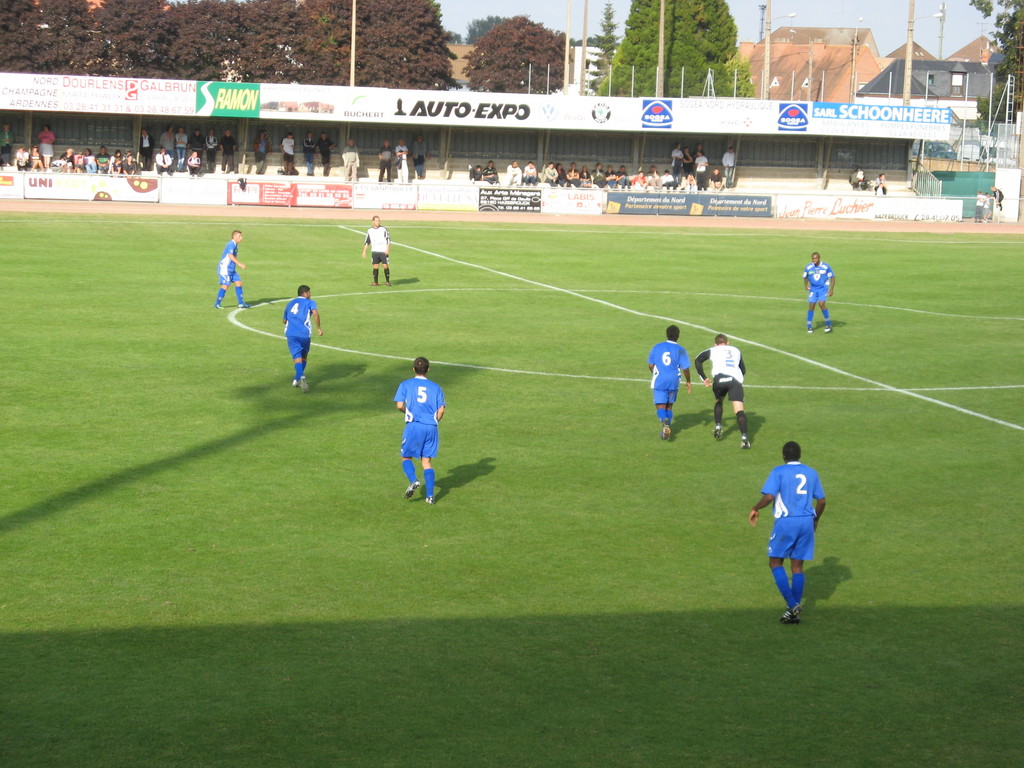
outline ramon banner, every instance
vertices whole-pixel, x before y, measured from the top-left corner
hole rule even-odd
[[[736,195],[660,193],[635,192],[609,192],[606,213],[613,214],[668,215],[712,217],[772,217],[772,197],[765,195]]]
[[[776,199],[776,218],[793,218],[835,220],[846,219],[912,221],[934,222],[961,221],[963,215],[961,199],[874,196],[862,195],[830,196],[824,195],[779,195]]]

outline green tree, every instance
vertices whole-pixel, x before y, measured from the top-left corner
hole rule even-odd
[[[606,2],[604,6],[600,28],[600,34],[594,36],[594,48],[598,51],[596,67],[601,74],[593,77],[588,85],[589,89],[596,93],[607,93],[607,75],[619,43],[619,38],[617,32],[617,23],[614,17],[614,8],[612,2]]]
[[[705,85],[708,69],[713,71],[717,90],[723,90],[726,83],[731,94],[732,72],[726,65],[736,53],[737,27],[725,0],[666,0],[665,35],[665,94],[680,94],[680,81],[685,68],[685,95],[700,95]],[[613,94],[630,95],[632,89],[633,95],[655,94],[658,60],[658,33],[660,0],[634,0],[627,20],[625,36],[615,56],[613,64]]]
[[[33,0],[11,0],[4,3],[0,18],[0,71],[29,73],[38,71],[35,62],[40,52],[43,43],[39,28],[40,14]]]
[[[1024,107],[1024,83],[1021,82],[1024,63],[1021,58],[1022,32],[1024,28],[1024,0],[970,0],[970,4],[988,18],[999,8],[995,16],[995,27],[994,40],[1005,58],[997,65],[996,72],[1000,82],[994,95],[994,102],[998,104],[1008,76],[1016,77],[1015,101],[1018,110]]]
[[[554,32],[524,16],[517,16],[494,26],[477,44],[467,57],[466,73],[471,90],[511,93],[527,93],[545,93],[548,82],[561,86],[563,79],[565,34]]]
[[[508,17],[495,16],[491,15],[484,18],[475,19],[469,22],[464,42],[467,44],[475,44],[494,27],[499,24],[508,20]]]
[[[736,97],[743,98],[751,98],[755,96],[754,87],[752,81],[752,71],[749,59],[741,55],[737,49],[732,58],[725,63],[725,71],[727,82],[716,81],[717,96],[732,96],[734,82],[736,86]]]

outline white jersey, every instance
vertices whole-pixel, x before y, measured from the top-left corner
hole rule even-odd
[[[741,358],[741,353],[739,349],[730,345],[715,345],[708,350],[712,365],[711,378],[713,379],[719,375],[730,377],[741,383],[744,379],[744,375],[740,366]]]
[[[390,240],[388,230],[383,226],[368,228],[365,244],[370,246],[373,253],[388,253]]]

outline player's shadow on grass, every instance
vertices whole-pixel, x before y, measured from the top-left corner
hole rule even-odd
[[[449,469],[444,478],[438,481],[439,487],[449,490],[462,487],[479,478],[489,474],[495,470],[494,462],[497,460],[493,457],[484,457],[473,463],[465,464]]]
[[[256,308],[259,305],[269,305],[276,302],[281,303],[288,301],[292,298],[296,298],[293,296],[283,296],[281,297],[269,297],[265,298],[249,299],[248,302],[252,308]]]
[[[683,413],[673,418],[673,431],[676,432],[692,428],[705,428],[709,430],[713,429],[714,423],[714,413],[713,406],[696,412]],[[724,404],[723,419],[723,440],[739,437],[740,433],[734,413],[729,402],[727,400]],[[752,411],[746,410],[748,434],[752,442],[765,422],[765,419]]]
[[[419,278],[413,277],[408,277],[410,278],[394,279],[391,280],[392,287],[404,285],[412,285],[417,284],[420,282]]]
[[[804,600],[806,606],[812,609],[819,600],[828,601],[836,591],[841,583],[854,579],[852,571],[848,566],[842,565],[837,557],[826,557],[821,563],[806,569],[807,589]]]

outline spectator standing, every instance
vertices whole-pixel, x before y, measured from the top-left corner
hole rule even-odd
[[[294,162],[295,150],[295,144],[294,133],[289,130],[281,142],[282,162],[284,175],[297,175]]]
[[[211,174],[215,173],[216,167],[216,157],[219,141],[213,128],[209,128],[204,142],[207,172]]]
[[[267,162],[267,155],[270,150],[270,141],[265,130],[260,130],[255,139],[252,146],[254,153],[257,174],[261,175],[265,173]]]
[[[723,155],[722,160],[722,165],[724,169],[725,185],[726,189],[735,187],[736,154],[733,146],[729,146],[727,150]]]
[[[409,156],[409,151],[403,139],[399,139],[395,149],[397,176],[398,183],[408,184],[409,178],[409,168],[408,164]]]
[[[682,151],[683,153],[683,158],[681,178],[682,179],[694,173],[694,157],[689,146],[684,146]]]
[[[165,131],[160,135],[159,143],[168,153],[174,156],[175,143],[174,134],[174,129],[173,125],[168,125]]]
[[[382,183],[386,179],[389,184],[392,180],[394,151],[389,140],[385,139],[378,153],[379,167],[378,183]]]
[[[403,471],[410,483],[403,496],[409,500],[420,486],[413,461],[419,459],[423,469],[423,481],[426,503],[432,506],[435,502],[435,471],[431,465],[438,452],[438,424],[445,412],[445,396],[440,386],[428,380],[429,362],[425,357],[417,357],[413,364],[415,377],[402,382],[397,389],[394,399],[397,409],[405,415],[405,424],[400,451]]]
[[[235,159],[235,153],[237,142],[230,129],[225,129],[224,133],[220,140],[221,160],[221,167],[222,173],[236,173],[237,167]]]
[[[770,473],[761,490],[762,496],[751,509],[748,518],[751,526],[756,526],[760,510],[774,503],[774,523],[768,546],[768,563],[777,587],[788,607],[779,622],[786,624],[799,624],[805,583],[803,569],[804,561],[813,559],[816,529],[826,505],[826,497],[818,474],[813,468],[801,463],[801,446],[791,440],[782,447],[783,465],[775,467]],[[787,576],[784,566],[787,557],[790,561],[792,582]]]
[[[187,150],[189,155],[194,151],[198,151],[201,158],[205,147],[205,141],[201,131],[199,128],[195,128],[189,138]]]
[[[343,174],[345,180],[353,183],[357,181],[360,164],[359,151],[354,139],[349,138],[341,154],[341,158],[343,163]]]
[[[326,177],[330,175],[331,161],[331,153],[336,146],[325,131],[321,132],[316,145],[318,153],[320,154],[323,171],[322,175]]]
[[[425,161],[427,154],[427,145],[422,135],[417,135],[411,147],[411,154],[416,174],[416,178],[421,181],[425,179]]]
[[[709,160],[704,154],[702,149],[698,149],[694,159],[695,165],[695,175],[697,187],[699,192],[703,192],[707,190],[708,186],[708,172]]]
[[[0,129],[0,166],[11,166],[12,150],[12,146],[14,139],[14,134],[10,127],[10,123],[3,123]]]
[[[56,136],[48,124],[45,124],[37,136],[39,153],[42,159],[42,164],[44,169],[49,169],[53,159],[54,151],[54,144],[56,140]]]
[[[148,172],[152,170],[155,141],[146,128],[141,128],[140,133],[138,151],[139,162],[142,170]]]
[[[671,172],[675,179],[677,186],[682,177],[683,169],[683,152],[680,143],[676,143],[670,155],[671,161]]]
[[[174,141],[174,149],[177,166],[176,170],[180,172],[185,171],[185,162],[188,146],[188,136],[183,127],[179,126],[173,135]]]
[[[1003,203],[1005,196],[1002,190],[993,185],[991,190],[993,201],[994,212],[997,223],[1001,221],[1003,208]]]
[[[506,172],[506,184],[510,186],[519,186],[524,184],[524,177],[523,170],[518,166],[518,161],[514,160],[508,165]]]
[[[307,172],[307,176],[314,176],[313,170],[314,166],[316,147],[316,139],[312,131],[307,131],[303,141],[302,149],[303,147],[304,160]]]

